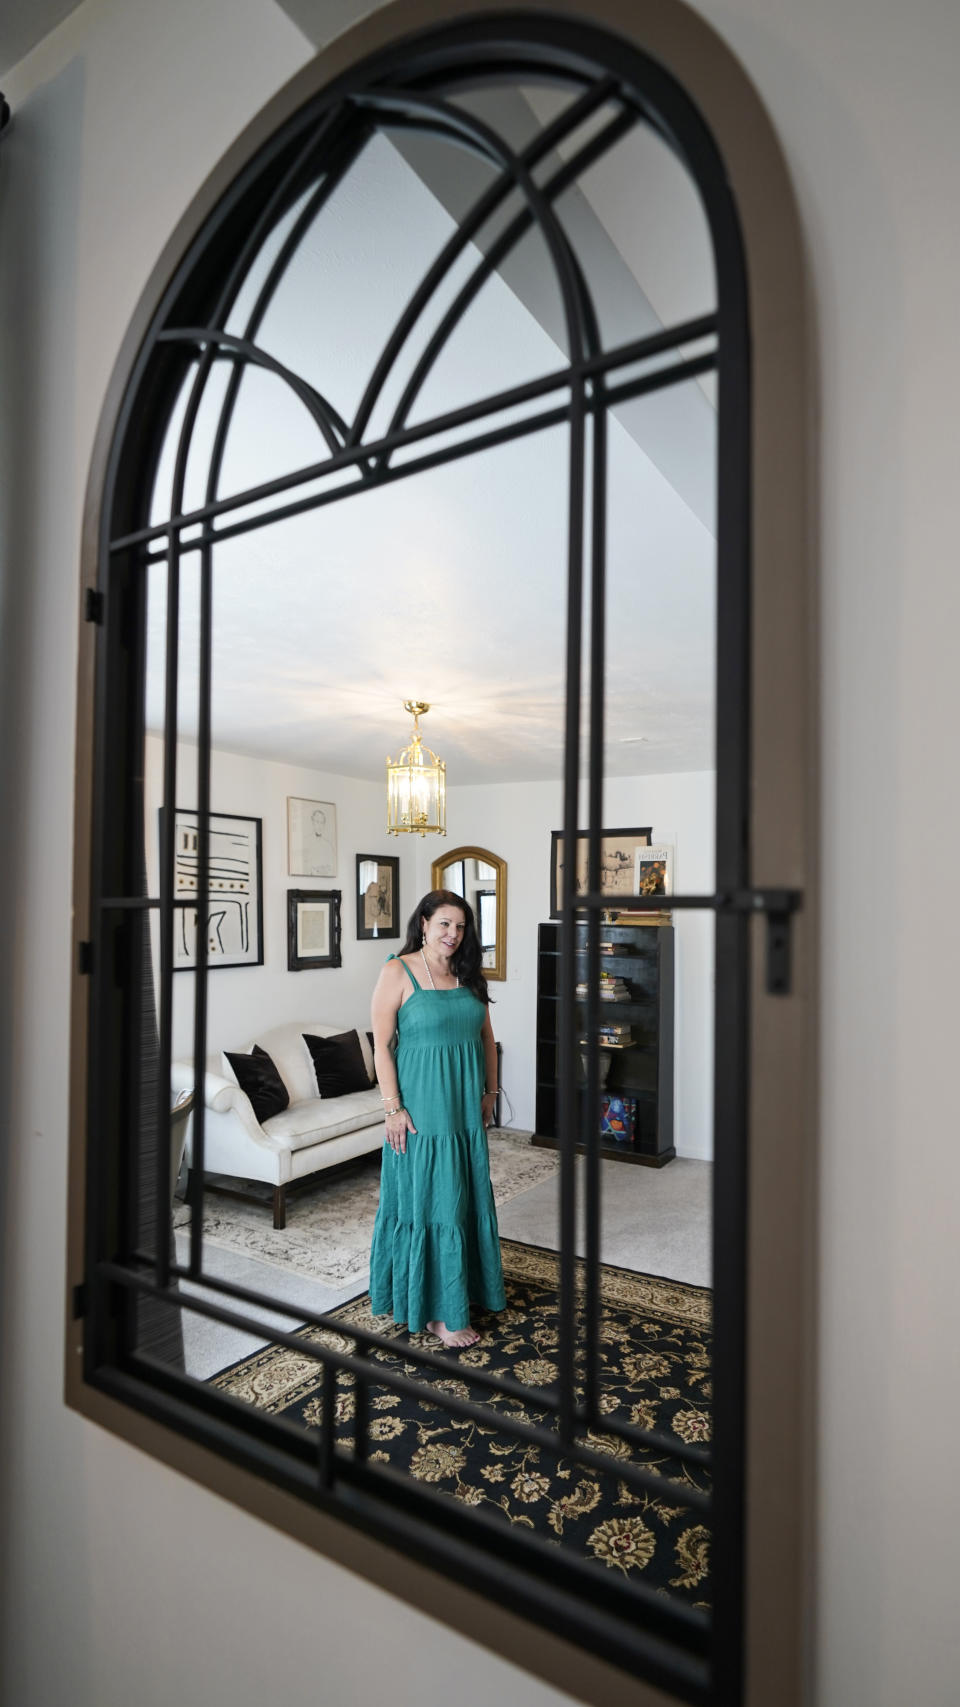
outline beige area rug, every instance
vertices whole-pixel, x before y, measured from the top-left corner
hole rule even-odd
[[[274,1230],[268,1200],[261,1206],[208,1193],[204,1209],[204,1241],[333,1286],[367,1280],[371,1236],[379,1195],[379,1158],[371,1157],[349,1172],[328,1180],[319,1175],[316,1184],[288,1197],[286,1229]],[[498,1208],[557,1172],[560,1158],[556,1152],[531,1146],[528,1134],[493,1128],[489,1134],[490,1172]],[[189,1226],[190,1212],[186,1205],[178,1205],[173,1219],[179,1231]]]

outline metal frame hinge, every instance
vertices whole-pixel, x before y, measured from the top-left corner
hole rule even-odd
[[[94,588],[89,587],[84,590],[84,621],[102,625],[104,617],[104,596],[102,592]]]
[[[792,981],[791,950],[791,915],[802,908],[802,891],[789,889],[752,889],[730,896],[731,904],[739,910],[765,913],[767,922],[766,972],[766,992],[772,995],[785,995],[791,993]]]
[[[93,970],[93,942],[88,940],[82,940],[77,943],[77,968],[80,975],[91,975]]]

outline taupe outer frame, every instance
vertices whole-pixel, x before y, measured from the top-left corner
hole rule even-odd
[[[507,975],[507,861],[485,849],[475,846],[453,848],[433,862],[431,870],[431,884],[434,889],[445,887],[442,881],[443,870],[458,859],[476,859],[493,867],[497,873],[496,894],[496,954],[494,966],[484,972],[488,981],[504,981]]]
[[[787,998],[765,994],[763,921],[754,922],[751,1083],[747,1430],[746,1707],[799,1707],[808,1699],[812,1562],[813,1262],[814,1153],[816,1097],[814,860],[817,794],[813,726],[815,659],[814,395],[810,315],[799,221],[786,164],[758,94],[720,35],[678,0],[524,0],[523,11],[573,17],[622,35],[669,70],[697,104],[725,161],[739,213],[747,258],[753,361],[753,664],[752,825],[755,885],[802,889],[805,907],[794,923],[794,986]],[[65,1401],[83,1415],[385,1589],[586,1703],[665,1707],[672,1698],[283,1493],[188,1440],[91,1390],[81,1382],[82,1323],[72,1320],[73,1289],[83,1278],[87,1008],[87,981],[74,971],[72,995],[71,1113]],[[262,109],[210,175],[163,250],[125,336],[104,402],[90,469],[82,532],[81,591],[95,584],[101,500],[107,456],[125,383],[163,289],[189,243],[237,172],[293,111],[351,64],[407,35],[457,17],[517,13],[520,7],[489,0],[454,7],[442,0],[394,0],[327,46]],[[80,620],[73,967],[79,942],[89,937],[94,632]]]

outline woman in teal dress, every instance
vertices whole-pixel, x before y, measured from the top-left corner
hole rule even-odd
[[[384,1101],[386,1131],[380,1195],[371,1251],[371,1306],[373,1314],[390,1314],[412,1332],[426,1329],[446,1345],[460,1350],[480,1338],[470,1324],[470,1302],[495,1311],[505,1307],[498,1227],[490,1178],[486,1128],[491,1123],[496,1091],[496,1055],[479,942],[471,908],[451,891],[435,890],[425,896],[411,918],[401,956],[389,958],[380,975],[372,1001],[375,1065]]]

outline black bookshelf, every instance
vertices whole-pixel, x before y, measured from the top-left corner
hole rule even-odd
[[[623,982],[625,994],[599,1002],[601,1017],[630,1026],[634,1046],[610,1052],[610,1067],[605,1090],[612,1095],[630,1096],[636,1100],[636,1126],[633,1144],[605,1140],[599,1145],[602,1155],[633,1163],[660,1168],[675,1156],[673,1122],[674,1030],[674,931],[671,925],[631,924],[601,926],[601,942],[610,946],[601,956],[601,968]],[[536,1057],[536,1131],[531,1142],[544,1147],[558,1147],[558,1067],[560,922],[539,925]],[[586,923],[576,925],[578,981],[586,978]],[[580,1129],[586,1134],[588,1117],[585,1091],[581,1089]],[[586,1002],[578,1003],[583,1028],[586,1022]],[[599,1127],[599,1110],[594,1110],[591,1123]]]

